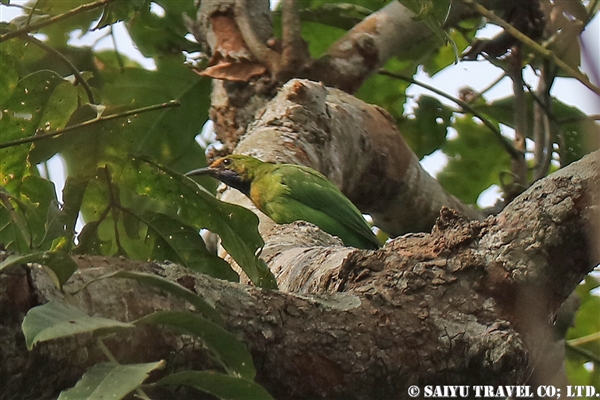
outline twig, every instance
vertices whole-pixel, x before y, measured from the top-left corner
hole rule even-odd
[[[566,348],[583,356],[594,362],[595,364],[600,365],[600,356],[597,355],[589,351],[576,346],[570,344],[570,341],[566,341]]]
[[[114,0],[101,0],[96,2],[82,5],[65,13],[61,14],[33,24],[24,26],[23,28],[19,29],[0,35],[0,42],[26,34],[46,26],[56,23],[72,16],[98,8],[108,4]]]
[[[514,95],[513,106],[513,113],[515,137],[512,145],[522,154],[519,158],[513,159],[512,168],[512,172],[518,186],[514,188],[519,193],[527,187],[527,164],[524,155],[526,148],[526,138],[528,130],[527,112],[528,108],[524,90],[524,85],[522,73],[522,57],[521,44],[518,43],[512,47],[512,53],[509,60],[509,65],[507,71],[513,82],[513,91]]]
[[[275,51],[269,48],[259,40],[253,28],[247,8],[248,8],[248,0],[235,1],[235,21],[249,50],[256,59],[263,64],[269,67],[271,73],[274,73],[280,70],[281,59],[281,55]]]
[[[478,99],[494,87],[501,81],[506,77],[506,73],[502,73],[498,78],[493,81],[486,87],[481,90],[474,99]]]
[[[481,120],[484,125],[490,129],[499,140],[501,144],[513,159],[522,158],[522,154],[516,149],[512,145],[502,134],[498,128],[486,117],[473,108],[467,103],[435,88],[429,85],[413,79],[413,78],[399,74],[384,70],[378,70],[379,74],[403,80],[422,87],[450,100],[454,102],[467,112],[468,112]]]
[[[555,67],[553,70],[549,60],[544,60],[541,70],[541,76],[536,93],[531,93],[535,99],[534,112],[534,136],[536,140],[534,153],[536,162],[534,180],[539,180],[548,173],[552,157],[553,149],[552,130],[555,125],[551,122],[552,114],[552,107],[550,91],[555,78]]]
[[[120,69],[124,69],[124,64],[123,59],[121,55],[118,50],[116,38],[114,32],[113,25],[111,25],[109,34],[110,34],[114,49],[115,56]]]
[[[589,79],[585,75],[571,67],[554,54],[554,52],[542,46],[521,32],[489,10],[472,0],[459,0],[459,1],[475,10],[480,14],[501,27],[521,42],[530,48],[536,53],[545,58],[549,59],[572,77],[578,80],[588,88],[600,96],[600,88],[591,83]]]
[[[29,26],[38,4],[40,0],[35,0],[35,2],[31,8],[28,14],[26,22],[26,26]]]
[[[114,190],[112,182],[112,178],[107,164],[102,169],[104,172],[104,177],[106,181],[108,196],[108,202],[111,208],[112,214],[112,218],[115,240],[117,247],[117,254],[120,256],[126,256],[127,254],[126,250],[122,246],[120,242],[120,235],[118,225],[119,216],[118,212],[122,210],[122,207],[116,194]]]
[[[172,100],[172,101],[165,103],[153,105],[132,110],[123,113],[104,116],[89,120],[82,123],[54,131],[34,136],[19,139],[7,142],[0,143],[0,149],[17,146],[23,144],[36,142],[44,139],[53,137],[97,123],[104,122],[115,119],[122,118],[133,115],[156,110],[178,106],[182,103],[176,100]]]
[[[578,346],[593,342],[594,341],[600,341],[600,332],[596,332],[585,336],[573,339],[567,341],[567,344],[577,347]]]
[[[77,67],[65,56],[57,50],[41,41],[30,35],[24,35],[23,38],[28,41],[34,44],[63,61],[71,71],[75,77],[76,81],[81,84],[85,91],[91,104],[96,104],[93,93],[90,86],[87,82],[83,77]]]

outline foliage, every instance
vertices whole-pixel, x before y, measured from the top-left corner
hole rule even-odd
[[[257,285],[274,288],[275,281],[263,262],[255,254],[263,243],[257,231],[257,218],[245,209],[219,202],[179,174],[205,164],[204,150],[194,140],[208,117],[210,81],[197,76],[184,65],[182,55],[173,54],[174,50],[180,51],[186,42],[183,21],[179,18],[181,40],[176,47],[165,48],[165,43],[150,43],[146,36],[142,34],[143,48],[156,56],[157,70],[149,71],[126,59],[125,55],[89,51],[83,60],[71,60],[72,65],[85,72],[64,77],[61,70],[40,69],[37,60],[57,53],[42,54],[44,49],[25,41],[12,39],[0,45],[7,74],[2,75],[2,116],[0,130],[3,143],[70,128],[76,128],[60,135],[1,149],[2,168],[0,172],[3,188],[0,194],[6,207],[0,209],[0,238],[8,250],[25,253],[59,248],[81,253],[125,256],[136,259],[168,259],[223,279],[238,281],[238,276],[226,262],[207,250],[198,232],[205,227],[220,236],[226,249]],[[148,16],[150,3],[131,2],[129,6],[112,4],[104,9],[99,25],[136,17],[135,30]],[[35,166],[43,163],[59,152],[66,164],[68,175],[60,206],[53,182],[41,177]],[[167,2],[163,5],[169,12],[163,17],[171,23],[182,9],[182,2]],[[40,30],[49,36],[47,42],[65,44],[59,29],[53,26]],[[37,13],[65,12],[64,6],[45,1]],[[86,21],[89,30],[95,15],[79,15],[78,27]],[[86,223],[76,237],[75,232],[77,217],[80,213]]]
[[[220,318],[214,309],[194,293],[173,282],[148,274],[120,271],[96,279],[88,284],[92,284],[99,279],[127,278],[166,291],[191,303],[203,316],[191,312],[163,311],[155,312],[131,322],[125,323],[116,320],[94,316],[89,316],[77,308],[67,304],[56,302],[52,302],[30,309],[23,321],[23,331],[28,349],[31,349],[39,343],[84,334],[91,334],[96,338],[98,345],[110,361],[92,366],[75,386],[62,392],[58,399],[105,398],[121,399],[135,390],[143,394],[141,386],[151,371],[165,368],[165,361],[142,364],[120,364],[104,344],[103,339],[119,332],[132,330],[141,325],[162,326],[197,338],[203,342],[210,357],[226,372],[208,371],[180,371],[166,376],[155,385],[187,385],[212,394],[222,399],[247,399],[250,390],[254,399],[271,399],[270,395],[259,385],[253,382],[256,373],[251,356],[244,344],[223,328]],[[218,386],[224,382],[228,384],[227,390],[218,390]]]
[[[243,208],[218,201],[213,196],[215,183],[199,179],[200,187],[180,174],[205,165],[205,149],[195,141],[208,117],[211,85],[208,79],[197,76],[185,64],[187,54],[201,50],[198,44],[188,39],[183,15],[195,16],[194,0],[120,0],[97,5],[85,0],[28,2],[24,15],[0,26],[2,36],[77,9],[69,18],[36,29],[37,37],[25,32],[0,44],[0,243],[17,255],[5,260],[0,270],[15,263],[40,262],[61,288],[75,270],[68,254],[120,255],[141,260],[166,259],[221,279],[238,281],[238,274],[221,258],[207,248],[199,233],[204,228],[219,236],[224,247],[257,286],[276,288],[275,280],[258,254],[263,244],[256,216]],[[450,29],[444,25],[450,1],[401,0],[436,33],[413,50],[387,62],[385,69],[408,79],[397,79],[380,75],[372,76],[360,89],[356,96],[384,108],[395,118],[402,133],[419,158],[442,151],[450,160],[438,177],[445,189],[465,202],[474,203],[483,190],[494,184],[507,188],[504,177],[514,175],[513,160],[504,145],[511,137],[501,133],[517,126],[514,116],[515,95],[489,102],[485,93],[471,93],[459,99],[445,93],[452,106],[431,95],[412,100],[406,94],[418,69],[432,76],[447,69],[472,42],[482,20],[464,21]],[[133,331],[138,324],[148,322],[169,325],[206,340],[220,325],[215,311],[192,293],[148,277],[117,275],[112,277],[135,279],[182,297],[193,304],[202,317],[174,314],[155,314],[129,324],[103,323],[67,306],[54,304],[29,314],[26,333],[28,344],[76,333],[60,324],[67,316],[83,323],[77,331],[103,335],[118,329]],[[588,115],[549,96],[530,87],[524,92],[526,136],[534,146],[543,146],[535,134],[542,103],[545,122],[552,130],[548,171],[572,162],[600,146],[597,123]],[[353,26],[386,3],[366,0],[342,1],[300,0],[302,35],[315,59]],[[269,397],[252,381],[253,374],[233,366],[248,355],[223,331],[235,351],[230,355],[221,343],[212,345],[213,355],[223,361],[223,373],[194,371],[167,378],[157,384],[190,384],[222,398],[237,398],[217,389],[224,383]],[[133,41],[144,56],[152,58],[157,68],[148,70],[119,52],[71,45],[70,35],[99,30],[113,36],[112,25],[123,20]],[[575,8],[556,14],[549,29],[557,29],[548,47],[567,58],[569,66],[578,68],[576,36],[598,9],[585,10],[584,3],[562,2]],[[61,398],[71,398],[88,385],[102,390],[104,383],[131,367],[132,380],[125,382],[117,396],[139,387],[150,371],[163,367],[158,363],[124,366],[111,362],[90,369],[75,388],[64,392]],[[568,333],[570,341],[599,332],[594,315],[599,298],[588,295],[595,286],[587,282],[580,290],[584,302],[575,328]],[[598,364],[591,373],[582,365],[590,359],[570,350],[567,367],[574,383],[598,384]],[[56,153],[65,161],[67,176],[62,195],[48,176],[39,172]],[[527,64],[550,81],[566,72],[544,70],[541,59],[531,53]],[[508,56],[491,61],[508,72],[512,61]],[[597,342],[585,345],[585,350],[598,355]],[[281,31],[280,13],[274,12],[275,31]],[[542,159],[532,159],[532,168],[542,164]],[[526,178],[528,184],[537,179],[532,172]],[[538,153],[528,148],[527,157]]]
[[[196,76],[185,64],[182,51],[198,51],[199,45],[186,39],[182,13],[194,14],[194,1],[158,1],[165,12],[162,17],[150,11],[150,1],[117,1],[37,30],[46,36],[46,46],[38,45],[34,37],[26,36],[0,42],[0,102],[2,113],[0,127],[0,241],[7,250],[18,253],[3,262],[0,269],[31,262],[41,263],[60,289],[77,268],[68,254],[120,255],[141,260],[169,260],[218,278],[238,282],[238,274],[221,258],[207,248],[199,233],[204,228],[220,236],[222,245],[257,286],[276,288],[275,279],[257,254],[264,243],[257,230],[258,217],[241,207],[221,202],[214,197],[215,183],[201,180],[206,189],[180,174],[205,165],[204,149],[195,141],[208,117],[210,80]],[[30,310],[22,326],[30,348],[39,342],[89,332],[100,338],[118,330],[133,330],[140,324],[162,325],[200,338],[226,373],[180,382],[201,389],[227,377],[231,382],[244,381],[224,398],[242,398],[248,385],[264,398],[270,398],[263,388],[253,383],[254,369],[247,348],[223,328],[219,313],[192,292],[160,278],[121,272],[111,277],[134,279],[187,299],[201,315],[159,312],[128,324],[86,315],[69,305],[50,303]],[[140,386],[151,370],[164,367],[163,362],[137,365],[120,365],[112,361],[90,368],[75,387],[62,393],[60,399],[100,396],[120,398]],[[120,20],[128,21],[129,32],[145,55],[154,57],[156,70],[147,70],[121,53],[74,47],[68,43],[68,34],[76,28],[86,32],[108,26]],[[82,1],[50,1],[37,3],[29,22],[22,16],[2,26],[2,33],[9,33],[46,17],[63,14],[87,3]],[[60,197],[53,182],[37,170],[58,153],[66,164],[67,178]]]
[[[567,357],[565,365],[571,384],[576,385],[593,386],[596,388],[600,387],[600,368],[598,368],[598,359],[597,355],[600,354],[600,342],[598,339],[600,335],[600,320],[598,317],[598,311],[600,308],[600,297],[592,294],[592,290],[598,290],[600,283],[599,279],[589,275],[576,291],[580,298],[581,304],[572,327],[568,332],[566,337],[567,341]],[[588,362],[595,357],[596,363],[593,368],[589,368]]]

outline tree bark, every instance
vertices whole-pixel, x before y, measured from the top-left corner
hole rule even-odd
[[[278,95],[269,102],[252,123],[236,148],[234,152],[248,154],[267,161],[290,163],[308,166],[321,172],[331,181],[362,211],[372,216],[375,224],[391,236],[397,236],[404,233],[430,231],[442,206],[457,209],[472,219],[481,218],[481,214],[444,191],[440,184],[422,169],[418,159],[405,142],[390,115],[379,107],[367,104],[340,90],[328,88],[321,84],[305,80],[293,79],[282,87]]]
[[[305,282],[302,293],[263,290],[197,275],[181,267],[98,257],[78,257],[81,268],[64,289],[69,293],[100,274],[123,269],[150,272],[181,283],[200,294],[220,311],[228,327],[251,349],[258,372],[258,379],[276,398],[289,399],[332,398],[357,399],[406,398],[408,385],[477,385],[525,384],[538,366],[538,354],[559,307],[583,277],[599,263],[600,191],[600,152],[596,152],[533,185],[498,216],[471,222],[455,211],[444,208],[431,234],[413,234],[393,240],[377,252],[334,247],[295,249],[329,255],[324,260],[337,260],[338,266],[321,271],[317,279],[295,276]],[[48,399],[75,382],[85,368],[102,359],[91,338],[84,335],[73,340],[42,343],[28,353],[19,329],[23,317],[30,308],[50,300],[69,301],[91,314],[127,321],[160,309],[190,309],[181,301],[125,280],[106,280],[94,283],[73,296],[66,296],[55,288],[43,269],[34,266],[13,268],[0,274],[2,321],[0,373],[3,399]],[[123,363],[166,359],[171,369],[215,367],[207,364],[200,345],[170,332],[150,328],[118,335],[107,343]],[[317,235],[321,232],[299,222],[294,226],[272,228],[305,230]],[[285,280],[285,266],[280,266],[280,280]],[[543,375],[535,381],[545,383]]]
[[[366,80],[375,73],[391,58],[417,52],[416,57],[436,50],[434,44],[430,43],[433,33],[426,23],[414,18],[415,14],[399,2],[391,2],[374,12],[346,33],[318,60],[311,59],[306,49],[300,46],[301,39],[298,28],[290,34],[284,29],[282,43],[273,37],[268,1],[242,0],[207,0],[202,2],[195,21],[188,20],[188,27],[199,43],[205,44],[207,54],[211,55],[208,68],[199,73],[205,76],[215,78],[212,99],[211,115],[218,138],[229,152],[233,150],[248,124],[252,122],[255,113],[276,94],[281,85],[292,78],[306,78],[353,94]],[[469,7],[454,1],[451,5],[445,23],[451,27],[464,19],[478,17]],[[482,4],[492,9],[505,7],[503,2],[484,0]],[[288,16],[295,11],[286,3],[282,14]],[[290,60],[289,53],[293,53],[297,56]],[[280,48],[289,45],[293,48]]]

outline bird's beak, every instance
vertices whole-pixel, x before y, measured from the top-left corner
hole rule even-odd
[[[185,176],[194,176],[207,175],[211,176],[215,174],[215,169],[210,167],[199,168],[201,169],[196,169],[186,173]]]

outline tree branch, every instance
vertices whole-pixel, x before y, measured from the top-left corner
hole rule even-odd
[[[422,87],[450,100],[454,102],[458,105],[465,111],[480,119],[485,126],[489,128],[498,139],[500,143],[505,149],[512,159],[517,159],[522,157],[522,153],[517,150],[502,134],[500,130],[485,116],[476,110],[467,103],[438,89],[434,87],[406,76],[388,71],[380,69],[379,74],[403,80]],[[498,82],[494,82],[495,85]]]
[[[470,222],[451,210],[444,209],[432,233],[397,238],[378,252],[346,249],[338,270],[321,269],[330,278],[318,289],[319,295],[267,291],[209,278],[173,264],[159,265],[106,257],[77,257],[80,268],[64,288],[70,294],[100,275],[118,270],[133,270],[160,275],[184,283],[218,308],[227,326],[251,348],[259,379],[275,397],[305,399],[320,397],[356,399],[404,397],[410,384],[513,385],[526,383],[532,369],[537,367],[540,344],[552,339],[547,335],[554,313],[581,279],[600,262],[590,228],[598,229],[600,190],[600,151],[534,184],[496,217]],[[14,266],[0,274],[0,304],[5,313],[0,370],[5,391],[16,398],[48,399],[79,377],[85,367],[105,358],[95,347],[95,338],[84,336],[69,341],[43,343],[28,353],[19,334],[22,316],[36,303],[65,299],[42,268]],[[70,297],[70,302],[91,314],[127,321],[161,309],[188,310],[184,301],[127,281],[106,279],[93,283]],[[148,328],[106,340],[109,350],[132,363],[167,359],[170,368],[210,368],[200,346],[170,332]],[[325,261],[335,256],[336,247],[315,249],[329,254]],[[44,379],[36,385],[23,384],[34,375]],[[553,384],[541,377],[537,384]],[[307,249],[296,249],[296,254],[302,254]]]
[[[528,47],[533,51],[544,58],[550,59],[555,64],[562,69],[569,75],[579,81],[589,89],[598,95],[600,95],[600,88],[591,83],[589,79],[582,73],[572,68],[559,58],[551,51],[542,46],[518,30],[498,16],[473,0],[458,0],[462,3],[472,8],[480,14],[501,27]]]
[[[369,16],[359,23],[329,48],[326,54],[314,63],[307,75],[310,79],[323,82],[328,86],[335,87],[350,93],[354,93],[366,79],[381,68],[385,62],[394,56],[408,51],[432,36],[432,32],[424,23],[414,20],[414,14],[399,2],[394,1]]]
[[[180,102],[177,100],[172,100],[172,101],[165,103],[153,105],[136,109],[121,113],[108,115],[109,116],[101,116],[75,125],[42,134],[1,143],[0,144],[0,149],[12,147],[28,143],[31,143],[54,137],[73,131],[98,123],[109,121],[115,119],[122,118],[150,111],[179,106]]]
[[[81,13],[86,12],[106,5],[115,0],[101,0],[96,2],[82,5],[67,12],[44,20],[33,24],[29,24],[22,28],[0,35],[0,43],[7,40],[32,32],[49,25],[53,24]]]
[[[279,76],[278,78],[281,82],[285,82],[291,78],[299,74],[310,59],[308,52],[302,38],[302,27],[296,0],[287,0],[282,3],[282,47],[281,66],[282,70],[277,72]]]
[[[57,50],[41,41],[30,35],[23,35],[24,39],[36,45],[44,50],[60,59],[69,69],[75,77],[76,83],[80,83],[84,89],[88,97],[88,101],[92,104],[96,104],[93,93],[91,88],[87,82],[83,77],[78,68],[65,56]]]
[[[515,148],[519,153],[519,157],[512,160],[511,172],[513,177],[513,180],[506,191],[506,200],[509,201],[524,190],[528,186],[527,177],[528,167],[525,159],[526,145],[526,138],[528,134],[527,105],[525,97],[524,85],[522,73],[523,66],[522,61],[522,51],[518,42],[512,49],[507,72],[513,83],[514,102],[513,103],[513,117],[515,136],[513,143]]]
[[[248,9],[249,5],[247,4],[249,0],[237,0],[235,3],[235,19],[244,40],[253,56],[260,62],[269,67],[270,71],[275,72],[280,70],[282,61],[280,54],[266,46],[259,38],[253,27],[253,22],[250,17]]]
[[[408,232],[430,231],[443,206],[459,210],[474,219],[482,218],[482,214],[465,205],[444,191],[438,182],[423,170],[417,158],[404,141],[392,118],[381,108],[367,104],[342,91],[325,87],[321,84],[305,80],[290,80],[280,91],[250,128],[237,147],[235,152],[250,154],[268,161],[285,162],[309,166],[323,173],[335,184],[364,212],[372,215],[375,224],[391,236],[395,236]]]

